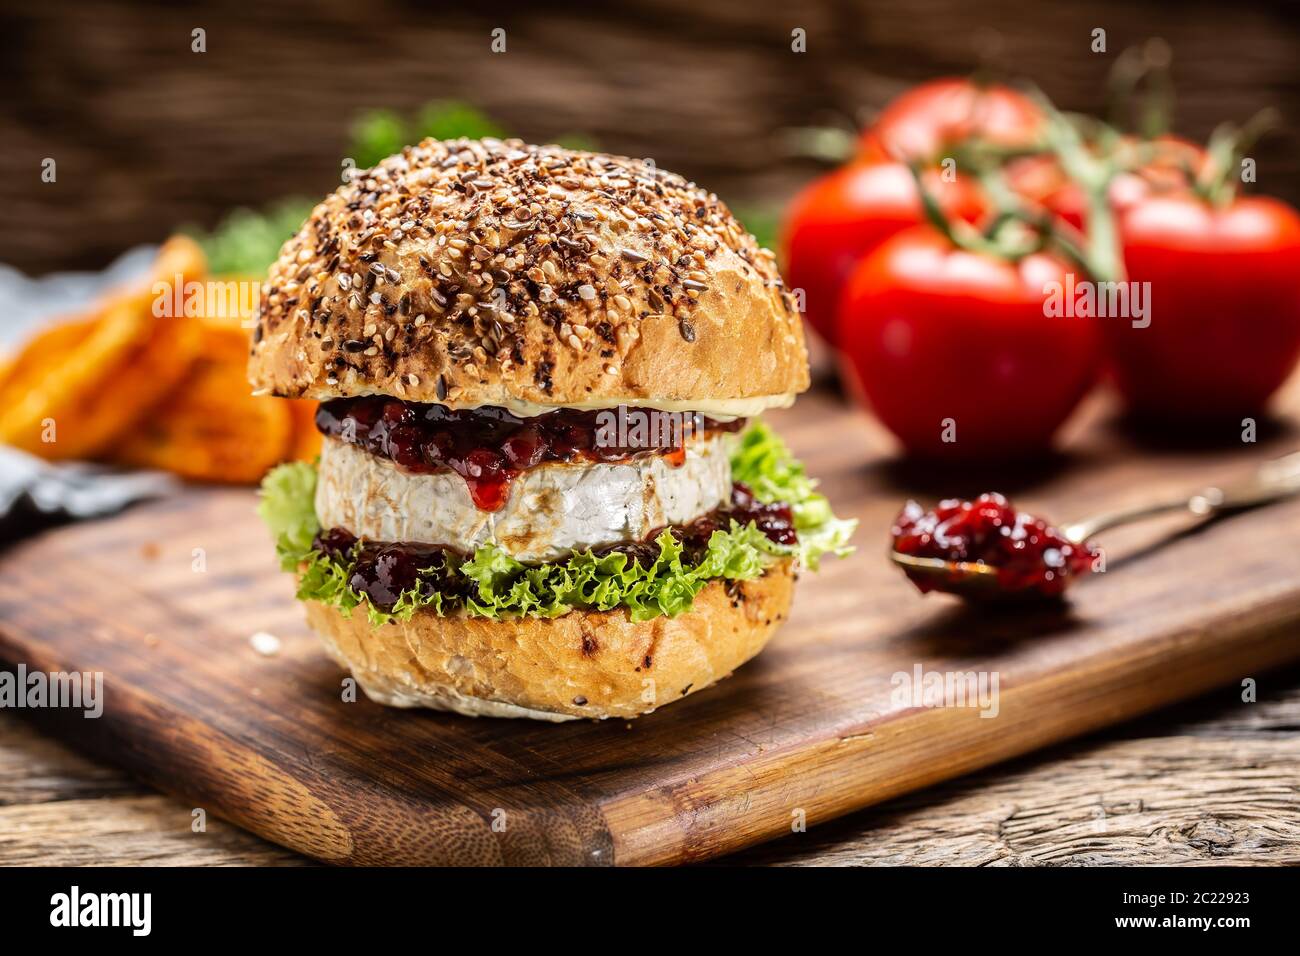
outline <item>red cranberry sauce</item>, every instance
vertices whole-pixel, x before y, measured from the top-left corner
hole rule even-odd
[[[324,530],[316,537],[315,548],[326,555],[350,564],[350,587],[366,596],[374,607],[388,612],[405,592],[417,587],[423,596],[442,593],[444,601],[457,602],[470,595],[475,584],[454,570],[460,554],[449,548],[431,545],[361,541],[343,528]],[[683,526],[667,528],[683,544],[684,560],[688,565],[699,561],[714,531],[727,529],[732,519],[741,524],[753,521],[758,530],[774,542],[793,545],[797,540],[792,511],[787,504],[757,502],[743,483],[734,485],[732,503]],[[657,529],[641,541],[616,544],[593,550],[598,557],[619,552],[648,567],[660,554],[655,540],[665,529]]]
[[[913,501],[908,501],[892,526],[893,547],[898,553],[920,557],[931,557],[957,562],[983,563],[997,569],[1000,585],[1008,591],[1033,590],[1045,595],[1058,595],[1064,590],[1070,578],[1088,573],[1098,553],[1090,544],[1075,545],[1041,519],[1015,509],[1002,494],[983,494],[973,502],[953,498],[941,502],[929,512]],[[922,592],[944,588],[942,583],[921,575],[908,575]]]
[[[424,598],[440,591],[446,599],[454,600],[467,594],[473,583],[455,571],[448,561],[449,550],[433,545],[373,542],[360,540],[344,529],[335,528],[320,532],[315,541],[315,548],[330,557],[349,563],[351,567],[349,583],[354,590],[365,595],[373,606],[385,611],[391,610],[403,593],[417,587]]]
[[[327,436],[352,443],[409,471],[425,473],[449,469],[464,477],[475,505],[482,511],[498,511],[507,501],[510,481],[524,470],[544,462],[592,461],[599,462],[625,461],[643,455],[666,455],[677,465],[684,463],[683,429],[660,428],[657,435],[639,436],[625,432],[621,436],[601,435],[596,411],[565,409],[530,418],[520,418],[499,407],[489,406],[468,410],[453,410],[441,405],[407,402],[381,395],[339,399],[321,404],[316,419],[317,428]],[[725,422],[702,418],[705,431],[736,431],[743,427],[744,419]],[[630,439],[625,445],[608,439],[612,437]],[[637,440],[646,437],[658,440],[651,442]]]

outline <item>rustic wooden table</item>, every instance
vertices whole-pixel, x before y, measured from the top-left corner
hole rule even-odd
[[[1257,703],[1242,703],[1239,689],[1230,687],[1151,717],[902,798],[718,861],[720,865],[861,865],[1300,864],[1300,668],[1259,677]],[[9,713],[0,712],[0,865],[302,865],[312,861],[210,817],[204,833],[191,832],[191,807],[141,786],[121,772],[82,757]]]

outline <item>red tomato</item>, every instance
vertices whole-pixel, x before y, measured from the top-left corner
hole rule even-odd
[[[924,83],[909,90],[891,102],[861,137],[861,155],[868,160],[894,159],[934,161],[942,157],[945,149],[966,139],[976,138],[1007,147],[1025,146],[1034,142],[1043,122],[1043,114],[1034,102],[1019,92],[1002,85],[980,86],[965,78],[943,78]]]
[[[826,341],[836,342],[835,320],[841,287],[858,260],[897,232],[925,221],[913,174],[903,163],[851,164],[816,181],[795,198],[785,215],[781,239],[783,272],[788,288],[804,290],[805,316]],[[979,190],[961,176],[947,183],[937,171],[925,176],[927,186],[949,217],[974,222],[984,209]]]
[[[1129,281],[1150,283],[1148,328],[1134,328],[1130,319],[1100,319],[1115,377],[1130,407],[1141,416],[1184,421],[1223,419],[1259,410],[1288,377],[1300,356],[1300,215],[1284,202],[1264,197],[1242,197],[1220,208],[1187,194],[1147,198],[1129,209],[1119,221]]]
[[[1084,193],[1064,172],[1055,158],[1049,154],[1024,158],[1015,161],[1006,167],[1005,174],[1008,184],[1014,193],[1034,206],[1045,209],[1077,229],[1082,229],[1086,214],[1086,198]]]
[[[1056,431],[1094,381],[1099,355],[1099,338],[1094,319],[1047,317],[1044,309],[1047,283],[1064,283],[1072,267],[1050,255],[1034,254],[1015,263],[958,249],[931,227],[919,227],[896,236],[863,261],[848,282],[841,305],[842,360],[877,415],[913,455],[954,459],[1001,459],[1022,457],[1045,449]],[[952,420],[956,441],[944,441],[946,421]]]

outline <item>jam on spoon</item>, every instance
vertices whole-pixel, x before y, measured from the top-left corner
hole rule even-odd
[[[1088,573],[1100,553],[1085,540],[1074,540],[1040,518],[1015,509],[1003,495],[989,493],[970,501],[950,498],[928,512],[914,501],[908,501],[892,526],[893,558],[922,593],[935,590],[974,596],[1037,594],[1052,597],[1060,595],[1074,578]]]
[[[1153,499],[1104,511],[1057,529],[1032,516],[1017,512],[1003,496],[989,493],[972,502],[954,499],[943,502],[929,513],[909,501],[894,523],[892,559],[922,591],[939,590],[977,599],[1031,595],[1058,596],[1075,578],[1093,569],[1100,552],[1089,543],[1095,535],[1123,525],[1173,513],[1185,513],[1203,520],[1300,495],[1300,451],[1261,464],[1253,471],[1231,483],[1204,487],[1194,492]]]

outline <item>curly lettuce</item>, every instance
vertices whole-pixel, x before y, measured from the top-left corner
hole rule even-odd
[[[303,462],[291,462],[277,467],[268,472],[262,481],[257,513],[268,527],[276,543],[277,551],[283,570],[296,570],[303,562],[312,560],[314,539],[320,529],[314,503],[318,474],[315,465]]]
[[[659,554],[647,565],[623,553],[597,555],[589,551],[576,552],[561,560],[533,566],[521,563],[493,544],[482,546],[469,558],[448,555],[449,573],[463,577],[470,586],[454,596],[426,588],[410,589],[388,611],[374,606],[350,584],[352,561],[315,550],[312,544],[320,528],[314,509],[316,468],[300,461],[275,468],[263,481],[258,512],[273,534],[282,568],[299,571],[298,599],[320,601],[348,612],[363,604],[372,624],[408,619],[418,610],[501,619],[514,616],[555,617],[576,609],[607,611],[623,607],[634,621],[677,615],[690,609],[697,594],[712,580],[747,580],[760,577],[774,561],[788,558],[815,570],[823,554],[845,555],[856,522],[838,519],[781,440],[761,422],[754,422],[745,433],[732,459],[733,479],[745,483],[760,502],[784,501],[792,507],[799,540],[795,546],[774,543],[749,523],[713,532],[703,552],[689,559],[678,541],[666,530],[655,540]]]
[[[755,421],[745,431],[740,445],[731,460],[733,481],[744,483],[759,501],[767,503],[780,501],[789,504],[793,511],[798,540],[793,552],[801,564],[813,570],[817,570],[821,557],[828,553],[843,557],[853,549],[847,544],[857,524],[856,520],[836,518],[826,497],[815,491],[816,482],[807,476],[804,465],[792,456],[784,442],[763,421]]]

